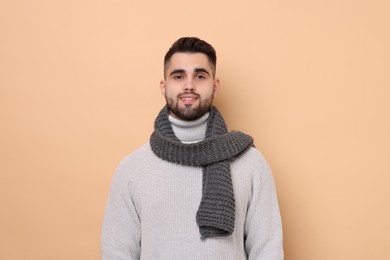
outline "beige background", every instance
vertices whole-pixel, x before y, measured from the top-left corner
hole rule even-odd
[[[99,239],[103,213],[113,172],[121,159],[146,141],[151,133],[153,120],[164,102],[159,90],[159,81],[162,77],[162,59],[170,44],[180,36],[196,36],[206,39],[218,50],[218,74],[222,81],[222,88],[216,102],[232,129],[239,129],[254,136],[258,148],[264,153],[274,172],[284,225],[286,260],[390,260],[390,188],[390,78],[390,1],[373,0],[219,1],[103,1],[1,0],[0,5],[0,227],[0,259],[17,260],[91,260],[100,258]]]

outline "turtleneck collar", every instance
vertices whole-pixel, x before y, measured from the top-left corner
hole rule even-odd
[[[209,113],[207,113],[198,119],[191,121],[186,121],[176,118],[171,115],[170,114],[168,118],[171,123],[173,131],[179,140],[183,143],[195,143],[201,141],[205,139],[207,124],[207,120],[209,116]]]

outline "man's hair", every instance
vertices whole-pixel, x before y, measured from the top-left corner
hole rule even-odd
[[[171,48],[169,49],[164,58],[164,77],[166,77],[167,69],[169,65],[172,56],[176,53],[201,53],[205,54],[208,58],[209,62],[211,66],[213,76],[215,76],[216,68],[216,64],[217,58],[215,49],[208,43],[196,37],[182,37],[172,44]]]

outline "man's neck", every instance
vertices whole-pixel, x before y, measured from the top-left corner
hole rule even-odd
[[[201,141],[205,138],[207,125],[207,120],[209,116],[209,113],[207,113],[198,119],[191,121],[187,121],[176,118],[169,114],[169,118],[168,118],[172,125],[172,128],[175,134],[179,140],[183,143],[195,143]]]

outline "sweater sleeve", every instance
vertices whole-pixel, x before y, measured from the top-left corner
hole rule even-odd
[[[104,216],[101,238],[102,252],[102,260],[140,260],[140,220],[133,201],[130,190],[131,184],[121,178],[121,169],[118,170],[112,181],[109,197]]]
[[[248,257],[248,260],[284,260],[283,243],[282,226],[276,192],[273,177],[270,169],[267,163],[263,157],[260,157],[261,161],[254,171],[251,185],[252,193],[245,223],[245,246]]]

